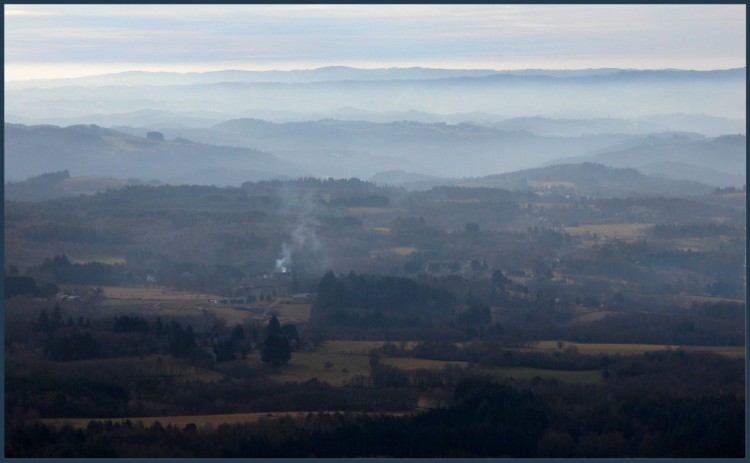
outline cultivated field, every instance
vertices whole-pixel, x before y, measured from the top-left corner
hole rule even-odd
[[[369,359],[369,351],[384,345],[383,341],[326,341],[313,352],[294,352],[289,363],[277,371],[270,374],[270,378],[280,382],[303,382],[315,378],[335,386],[343,386],[348,384],[355,375],[369,376],[370,372]],[[465,362],[458,362],[438,361],[408,358],[390,358],[382,357],[381,362],[386,365],[390,365],[407,370],[415,370],[419,368],[432,368],[439,369],[448,364],[460,364],[465,366]],[[247,361],[260,367],[260,360],[257,355]]]
[[[72,260],[72,263],[80,264],[93,263],[93,262],[102,263],[109,265],[126,264],[126,259],[122,257],[102,256],[90,256],[92,255],[86,257]]]
[[[381,215],[392,213],[397,210],[392,208],[370,207],[347,207],[347,213],[351,216],[360,217],[364,216]]]
[[[308,321],[310,317],[312,306],[312,304],[279,304],[273,308],[278,312],[278,319],[283,323],[299,323]]]
[[[745,356],[745,348],[741,346],[687,346],[665,345],[641,344],[578,343],[565,341],[561,341],[563,350],[569,347],[575,347],[579,353],[584,354],[596,355],[601,354],[613,355],[617,354],[626,355],[639,355],[648,352],[655,352],[667,350],[683,350],[689,352],[707,351],[735,358],[741,358]],[[533,350],[552,351],[559,350],[558,341],[546,340],[539,342],[528,350]]]
[[[608,316],[617,316],[622,314],[620,312],[608,311],[594,311],[585,313],[577,317],[572,320],[573,323],[587,323],[592,322],[599,321],[603,319]]]
[[[530,187],[535,188],[557,187],[561,187],[573,189],[577,189],[577,185],[575,183],[562,181],[528,181],[527,183]]]
[[[610,239],[634,240],[639,239],[644,237],[647,230],[653,226],[653,224],[646,224],[625,223],[621,224],[614,224],[584,225],[576,227],[564,227],[565,232],[573,236],[582,236],[588,234],[597,234]]]
[[[508,367],[506,368],[482,369],[481,371],[496,377],[505,379],[510,378],[522,380],[531,380],[535,378],[550,379],[555,379],[561,382],[577,384],[593,384],[599,382],[601,377],[601,370],[595,370],[574,371],[564,370],[558,370],[544,369],[525,367]]]
[[[165,317],[200,317],[209,314],[226,321],[227,325],[231,326],[255,319],[267,320],[271,314],[276,314],[282,323],[300,323],[309,321],[312,304],[283,303],[276,301],[270,304],[262,301],[258,301],[249,305],[243,304],[239,306],[214,304],[209,300],[221,299],[221,296],[202,293],[172,290],[161,287],[101,287],[104,297],[100,304],[102,308],[121,311],[125,310],[149,315]]]
[[[110,287],[106,286],[101,288],[105,297],[111,299],[137,300],[160,301],[198,301],[207,303],[211,299],[217,299],[219,296],[194,292],[181,291],[160,287]]]

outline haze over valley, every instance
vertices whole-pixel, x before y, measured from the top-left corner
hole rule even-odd
[[[607,69],[513,72],[424,69],[388,69],[374,70],[334,67],[307,71],[267,72],[231,71],[186,75],[143,72],[64,80],[20,82],[6,84],[6,123],[19,123],[5,128],[6,179],[18,181],[50,171],[70,170],[76,176],[105,176],[116,171],[120,176],[172,183],[238,185],[245,180],[306,176],[368,179],[381,172],[396,170],[442,178],[472,177],[584,160],[611,166],[643,168],[645,174],[668,175],[673,179],[706,180],[713,186],[741,186],[744,169],[744,102],[735,95],[744,94],[745,68],[722,71],[644,71]],[[164,144],[141,140],[154,130],[165,136]],[[43,127],[21,128],[44,124],[68,128],[58,131]],[[190,163],[175,163],[175,156],[188,156]],[[701,175],[700,168],[711,168],[710,176]],[[107,130],[70,126],[97,125]],[[23,138],[33,130],[33,144]]]
[[[5,456],[17,458],[744,458],[746,450],[746,121],[745,6],[739,5],[138,5],[10,5],[5,8],[4,238]]]

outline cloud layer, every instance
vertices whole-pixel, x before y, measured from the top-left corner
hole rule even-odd
[[[133,69],[204,70],[230,67],[244,69],[288,69],[340,64],[367,67],[396,66],[467,67],[500,69],[612,67],[712,69],[745,66],[745,5],[329,5],[5,5],[5,44],[6,78],[61,77],[60,73],[76,74],[77,68],[120,70]],[[23,75],[45,70],[59,75]]]

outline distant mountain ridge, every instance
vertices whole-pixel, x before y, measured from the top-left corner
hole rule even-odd
[[[6,88],[13,89],[37,87],[42,88],[82,85],[88,86],[111,85],[163,85],[168,84],[189,85],[226,82],[239,82],[254,83],[265,82],[300,83],[351,80],[424,80],[461,77],[481,77],[497,75],[572,77],[613,74],[624,70],[613,68],[607,68],[572,70],[554,70],[536,69],[514,70],[470,69],[449,69],[417,67],[368,69],[345,66],[328,66],[319,68],[281,71],[277,70],[256,71],[244,70],[231,70],[196,72],[169,72],[129,71],[73,78],[53,79],[36,79],[25,81],[12,81],[6,83]]]
[[[94,176],[151,179],[174,183],[191,183],[224,185],[237,184],[248,180],[274,178],[286,173],[290,175],[302,175],[294,166],[271,154],[252,149],[200,144],[184,139],[158,141],[92,125],[81,125],[62,128],[54,126],[28,126],[5,123],[4,162],[6,180],[17,181],[51,171],[70,171],[79,176]],[[219,175],[208,173],[221,171]]]
[[[746,85],[746,68],[702,71],[672,70],[595,70],[545,71],[441,70],[418,68],[372,70],[340,67],[313,70],[291,71],[271,71],[267,74],[244,71],[187,74],[138,72],[52,82],[7,83],[5,87],[5,113],[32,119],[53,116],[72,117],[95,113],[106,107],[109,114],[126,113],[148,108],[178,112],[198,112],[217,108],[225,114],[248,114],[254,111],[330,112],[342,107],[354,107],[376,112],[416,110],[421,112],[442,113],[448,108],[454,113],[500,113],[508,117],[524,117],[537,114],[558,117],[635,117],[658,113],[704,113],[729,118],[745,118],[744,98]]]
[[[591,162],[619,168],[635,168],[654,175],[659,175],[669,178],[680,178],[712,183],[710,184],[723,187],[732,186],[739,187],[745,183],[747,151],[745,135],[726,135],[709,139],[683,134],[661,135],[663,136],[650,135],[620,148],[610,149],[594,155],[570,158],[566,162]]]
[[[448,69],[419,67],[366,69],[344,66],[328,66],[318,68],[281,71],[277,70],[256,71],[244,70],[231,70],[196,72],[129,71],[64,79],[39,79],[5,82],[6,89],[35,88],[45,88],[67,86],[138,85],[192,85],[226,83],[302,83],[348,81],[434,80],[464,78],[482,78],[487,79],[524,78],[587,79],[614,78],[618,79],[676,77],[734,76],[745,73],[745,67],[728,69],[701,71],[677,69],[634,69],[600,68],[566,70],[544,69],[506,70],[480,69]]]

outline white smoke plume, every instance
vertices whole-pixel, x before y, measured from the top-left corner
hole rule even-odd
[[[289,195],[285,195],[284,202],[285,209],[298,217],[288,240],[282,244],[280,256],[275,263],[276,272],[280,272],[284,273],[292,270],[294,256],[300,253],[320,255],[322,247],[321,242],[317,234],[317,231],[320,225],[313,215],[316,206],[309,194],[301,196],[297,195],[291,199]]]
[[[276,272],[286,273],[290,270],[292,263],[292,255],[290,247],[287,243],[282,243],[282,249],[280,258],[276,260],[275,267]]]

